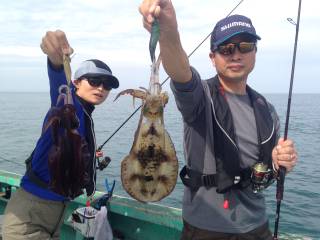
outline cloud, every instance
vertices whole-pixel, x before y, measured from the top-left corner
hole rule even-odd
[[[0,43],[0,74],[7,72],[3,66],[19,69],[28,67],[42,69],[46,65],[45,58],[39,47],[40,42],[46,31],[60,29],[65,31],[69,41],[76,53],[72,62],[72,67],[76,68],[80,62],[88,58],[99,58],[110,63],[122,77],[127,85],[133,84],[129,78],[129,71],[137,75],[145,76],[149,71],[148,67],[150,63],[148,49],[149,33],[143,29],[140,15],[138,11],[140,0],[105,1],[101,0],[72,0],[66,1],[60,0],[53,2],[38,0],[30,0],[28,1],[10,1],[0,5],[0,30],[1,34]],[[262,66],[273,68],[284,64],[280,59],[291,59],[292,55],[295,32],[294,26],[287,22],[286,18],[290,17],[296,20],[298,1],[288,0],[281,1],[275,0],[266,1],[244,0],[234,13],[247,15],[251,18],[258,33],[262,38],[258,46],[258,61],[263,60]],[[217,21],[228,14],[239,2],[234,0],[186,0],[182,1],[174,0],[178,22],[179,30],[184,49],[188,53],[194,50],[198,45],[212,30]],[[303,1],[298,49],[299,65],[308,62],[309,69],[308,76],[316,75],[315,67],[320,51],[315,41],[320,35],[318,28],[319,18],[318,11],[320,2],[315,0]],[[190,60],[193,65],[197,67],[204,77],[214,74],[214,70],[208,58],[209,46],[209,39],[194,53]],[[21,79],[23,73],[28,75],[29,71],[21,71],[21,75],[16,69],[16,78]],[[33,71],[34,83],[47,76],[43,75],[37,77]],[[256,70],[258,76],[265,74],[264,70],[259,70],[260,61]],[[311,88],[310,90],[319,89],[319,85]],[[314,57],[314,60],[307,60]],[[281,58],[272,56],[282,56]]]
[[[31,58],[35,57],[39,57],[43,55],[39,47],[20,46],[11,46],[1,47],[0,45],[0,49],[1,55],[10,55],[22,57],[31,57]]]

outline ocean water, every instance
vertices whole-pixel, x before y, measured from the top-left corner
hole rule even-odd
[[[279,230],[282,239],[309,239],[320,239],[320,229],[319,225],[320,215],[320,162],[319,158],[320,144],[320,94],[293,94],[288,137],[294,139],[298,151],[299,161],[293,172],[287,175],[285,182],[284,200],[282,200]],[[0,169],[23,174],[25,170],[24,162],[33,149],[37,140],[41,133],[41,125],[46,112],[50,106],[48,93],[0,93]],[[128,196],[121,186],[120,173],[120,162],[129,153],[133,140],[134,133],[137,127],[140,111],[113,136],[103,149],[104,154],[111,157],[112,161],[107,169],[98,173],[98,190],[105,190],[103,184],[106,177],[109,181],[116,180],[115,194]],[[108,138],[135,109],[131,97],[123,96],[113,103],[114,95],[112,93],[104,104],[97,107],[93,114],[98,147]],[[182,143],[182,123],[180,114],[176,108],[173,97],[171,95],[169,102],[165,109],[165,125],[175,145],[180,168],[184,165]],[[274,105],[281,119],[283,133],[287,101],[287,94],[266,94],[267,99]],[[183,185],[179,179],[176,186],[170,195],[159,203],[165,205],[181,208]],[[271,230],[273,230],[276,209],[275,184],[265,191]],[[135,107],[140,106],[140,101],[136,100]]]

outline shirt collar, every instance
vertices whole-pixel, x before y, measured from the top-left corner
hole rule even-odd
[[[93,104],[89,103],[76,94],[77,97],[80,102],[84,108],[87,112],[87,113],[91,115],[95,108],[95,106]]]

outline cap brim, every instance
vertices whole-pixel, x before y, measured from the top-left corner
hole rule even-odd
[[[119,87],[119,83],[118,79],[115,76],[106,74],[96,73],[89,73],[82,76],[83,77],[98,77],[103,78],[107,81],[111,83],[111,87],[115,89]]]
[[[253,37],[258,40],[261,40],[260,36],[259,36],[256,34],[251,33],[246,31],[241,31],[234,33],[230,35],[229,35],[221,40],[215,43],[214,46],[213,50],[217,49],[218,46],[231,38],[237,35],[242,34],[247,34]]]

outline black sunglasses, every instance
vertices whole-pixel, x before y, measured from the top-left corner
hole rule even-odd
[[[94,87],[98,87],[102,84],[104,89],[108,91],[109,91],[113,88],[112,87],[108,81],[107,79],[98,77],[86,77],[88,78],[83,78],[87,80],[90,86]]]
[[[252,51],[256,48],[256,43],[254,42],[240,42],[238,43],[229,43],[224,45],[220,45],[218,46],[216,51],[217,51],[221,54],[226,56],[234,54],[234,53],[237,47],[240,53],[248,53]]]

